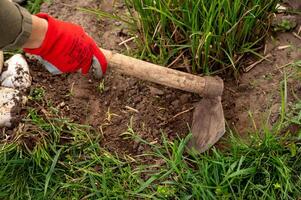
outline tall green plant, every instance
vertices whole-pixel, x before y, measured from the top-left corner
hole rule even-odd
[[[150,61],[162,64],[167,64],[184,57],[189,59],[189,64],[194,72],[209,73],[213,71],[229,68],[236,71],[238,62],[246,53],[250,53],[256,51],[260,46],[260,42],[265,38],[269,25],[268,20],[271,12],[275,7],[278,1],[270,0],[216,0],[212,1],[204,0],[137,0],[126,0],[130,12],[133,20],[136,25],[140,37],[141,56],[150,60]]]
[[[39,12],[40,12],[40,8],[41,4],[46,0],[28,0],[26,8],[27,8],[30,13],[35,14]]]

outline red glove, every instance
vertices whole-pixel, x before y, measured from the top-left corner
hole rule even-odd
[[[25,52],[36,55],[40,56],[45,61],[46,68],[47,68],[54,73],[62,72],[67,73],[75,72],[81,69],[82,74],[87,74],[92,66],[96,73],[100,76],[106,72],[107,66],[107,62],[104,55],[99,49],[93,39],[86,34],[82,27],[69,23],[58,20],[44,13],[41,13],[36,16],[48,20],[48,29],[44,40],[40,48],[34,49],[24,49]]]

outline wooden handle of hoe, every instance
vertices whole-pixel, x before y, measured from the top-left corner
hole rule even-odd
[[[223,92],[224,85],[222,79],[218,77],[210,77],[208,76],[202,77],[179,71],[164,67],[130,57],[107,50],[101,49],[105,56],[107,60],[110,67],[115,70],[124,74],[136,77],[137,78],[148,81],[174,88],[190,92],[199,94],[204,97],[214,97],[221,96]]]

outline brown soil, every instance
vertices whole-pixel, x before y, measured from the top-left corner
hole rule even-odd
[[[98,130],[103,137],[102,145],[109,150],[124,153],[135,154],[143,152],[145,147],[139,143],[126,139],[122,134],[128,131],[129,127],[133,129],[135,133],[150,142],[156,143],[161,141],[161,133],[165,133],[171,140],[177,136],[184,137],[189,131],[189,126],[191,125],[192,109],[200,99],[197,95],[167,88],[122,75],[115,72],[109,71],[105,78],[104,85],[104,90],[99,90],[99,82],[93,80],[88,77],[84,77],[79,74],[52,76],[36,63],[32,64],[33,87],[43,87],[46,91],[46,99],[52,102],[53,106],[60,109],[62,115],[82,124],[89,124]],[[300,58],[301,40],[295,37],[290,33],[280,33],[267,41],[266,54],[270,53],[272,57],[253,68],[250,72],[242,74],[238,80],[226,80],[226,87],[223,99],[226,120],[231,128],[235,128],[239,133],[243,134],[261,127],[262,123],[268,118],[268,124],[274,123],[279,116],[280,100],[280,81],[283,80],[285,68],[280,67]],[[117,44],[130,37],[124,33],[120,24],[110,20],[99,20],[93,15],[85,13],[75,8],[82,7],[112,11],[114,7],[122,11],[124,6],[118,3],[114,6],[110,0],[97,1],[93,0],[76,0],[72,1],[62,0],[54,0],[49,3],[44,3],[41,10],[63,20],[81,24],[86,30],[102,47],[119,51],[124,50]],[[297,93],[301,93],[301,85],[291,79],[288,86]],[[281,51],[276,48],[285,45],[292,46]],[[245,61],[247,66],[257,60],[251,59]],[[252,113],[253,120],[250,120],[250,113]]]
[[[269,126],[277,121],[281,105],[281,98],[280,91],[281,81],[283,81],[285,76],[291,76],[295,70],[286,65],[301,59],[301,40],[297,38],[291,33],[278,33],[275,37],[271,37],[266,44],[266,55],[271,54],[268,61],[264,61],[249,72],[241,75],[236,83],[234,80],[230,80],[226,81],[226,89],[224,93],[224,104],[225,114],[230,126],[236,128],[237,132],[241,134],[260,129],[265,125]],[[288,105],[294,101],[295,99],[292,94],[300,97],[301,87],[300,83],[294,78],[289,78],[288,83]],[[255,62],[256,61],[250,58],[250,62],[246,61],[246,66]],[[278,47],[282,47],[287,45],[291,45],[283,50],[279,50]]]
[[[142,81],[120,75],[115,73],[109,72],[105,79],[105,88],[103,92],[99,90],[99,82],[79,74],[75,74],[67,76],[53,76],[44,70],[42,66],[33,64],[32,69],[33,81],[34,87],[43,87],[46,92],[45,100],[51,101],[52,106],[60,109],[61,115],[69,118],[78,123],[90,125],[99,130],[103,136],[102,145],[109,150],[128,153],[141,153],[145,148],[131,140],[127,140],[121,135],[131,128],[144,139],[150,142],[161,142],[161,130],[171,139],[178,135],[184,137],[189,131],[189,122],[191,122],[191,112],[175,117],[177,114],[193,107],[193,103],[198,101],[198,98],[191,94],[164,88],[158,85],[148,84]]]

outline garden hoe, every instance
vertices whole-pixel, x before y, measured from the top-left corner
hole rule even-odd
[[[207,150],[221,138],[225,132],[225,122],[221,99],[224,87],[222,79],[218,77],[210,77],[208,76],[202,77],[163,67],[136,59],[106,50],[101,49],[107,59],[109,66],[113,69],[124,74],[136,77],[137,78],[148,81],[189,92],[196,93],[202,96],[203,98],[195,108],[193,116],[192,129],[192,137],[188,144],[190,149],[194,149],[201,153]]]

